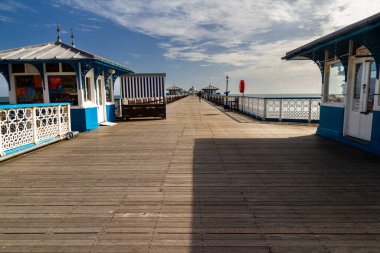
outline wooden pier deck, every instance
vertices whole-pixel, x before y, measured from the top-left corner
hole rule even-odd
[[[112,127],[101,127],[94,131],[81,134],[73,140],[58,143],[0,164],[0,252],[152,252],[185,253],[206,252],[263,252],[267,253],[298,252],[320,253],[380,252],[380,159],[351,148],[314,136],[315,127],[291,125],[263,124],[232,113],[227,115],[204,101],[198,102],[197,98],[189,97],[168,105],[168,120],[143,120],[121,123]]]

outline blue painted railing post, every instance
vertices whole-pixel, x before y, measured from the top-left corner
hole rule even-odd
[[[279,115],[279,122],[283,121],[282,120],[282,105],[283,101],[281,98],[280,100]]]

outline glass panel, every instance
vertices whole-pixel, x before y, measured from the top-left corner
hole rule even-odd
[[[46,71],[49,72],[59,72],[59,63],[47,63],[46,66]]]
[[[101,80],[98,80],[99,97],[99,104],[102,105],[103,105],[103,89]]]
[[[75,72],[75,71],[71,65],[66,63],[62,63],[62,72]]]
[[[376,64],[373,60],[370,64],[370,72],[369,87],[368,96],[367,109],[369,112],[373,111],[374,101],[375,92],[376,82]]]
[[[85,101],[91,101],[91,79],[88,77],[86,77],[85,86],[85,91],[84,89],[85,95],[84,93],[85,97]]]
[[[12,72],[15,73],[25,73],[25,65],[23,64],[13,64],[12,67]]]
[[[327,97],[328,102],[342,102],[343,100],[343,95],[345,84],[345,73],[343,65],[340,63],[338,63],[329,65],[327,73],[328,75],[328,99]]]
[[[18,104],[31,103],[43,103],[43,95],[42,80],[40,76],[41,75],[24,75],[22,76],[15,76],[16,94],[16,99]]]
[[[363,63],[359,63],[355,65],[355,83],[354,87],[353,100],[352,111],[358,112],[360,108],[360,99],[362,84],[363,67]]]
[[[75,75],[61,75],[57,76],[49,76],[48,79],[49,88],[50,102],[54,103],[57,102],[68,102],[72,104],[73,105],[78,105],[78,95],[76,77]]]
[[[107,102],[112,102],[111,91],[111,84],[110,79],[107,79],[105,83],[106,99]]]

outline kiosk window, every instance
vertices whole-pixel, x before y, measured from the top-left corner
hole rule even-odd
[[[345,71],[343,65],[340,63],[335,63],[333,64],[329,64],[326,69],[327,81],[326,86],[327,84],[327,89],[328,93],[327,96],[327,100],[326,102],[338,103],[343,102],[344,93],[344,89],[346,84],[345,79]]]
[[[17,104],[36,103],[43,103],[43,95],[42,80],[40,76],[38,75],[24,75],[20,76],[15,76],[16,96]]]
[[[57,102],[68,102],[72,104],[70,105],[78,105],[78,92],[77,87],[76,76],[74,75],[56,75],[48,77],[49,89],[50,102],[56,103]]]

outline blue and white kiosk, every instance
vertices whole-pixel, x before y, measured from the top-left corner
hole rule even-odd
[[[290,60],[311,60],[315,62],[322,74],[322,99],[320,117],[320,123],[317,134],[361,149],[375,154],[380,155],[380,92],[379,77],[380,55],[380,13],[348,26],[287,53],[283,59]]]
[[[115,80],[122,74],[126,74],[133,73],[133,71],[122,65],[79,49],[75,47],[74,42],[70,45],[63,43],[58,36],[57,42],[29,46],[0,51],[0,72],[5,78],[8,84],[10,104],[25,104],[58,103],[67,102],[71,104],[71,129],[75,131],[88,131],[96,128],[103,122],[111,122],[115,120],[114,85]]]

